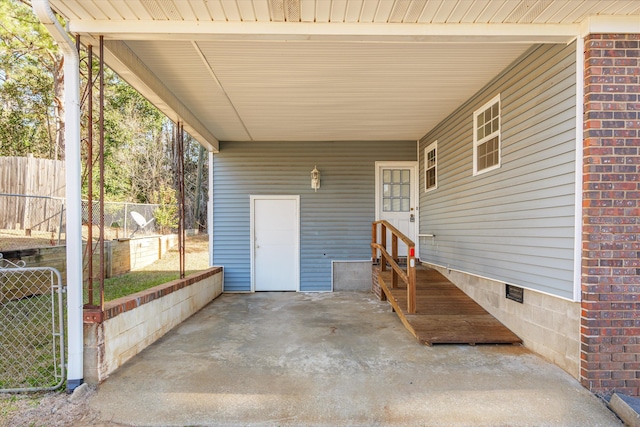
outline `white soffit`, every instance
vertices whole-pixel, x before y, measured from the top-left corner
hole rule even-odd
[[[404,140],[416,140],[490,80],[527,49],[529,45],[507,44],[446,45],[399,43],[264,42],[235,41],[221,42],[156,42],[128,41],[128,45],[191,110],[196,116],[207,117],[212,133],[220,140]],[[199,64],[196,47],[206,59]]]
[[[412,23],[435,24],[439,23],[454,24],[466,23],[481,24],[580,24],[586,17],[597,15],[622,16],[640,15],[640,3],[636,0],[51,0],[52,5],[72,21],[124,21],[195,22],[199,23],[214,22],[286,22],[335,23]]]
[[[640,0],[200,0],[51,0],[52,6],[68,18],[70,31],[91,37],[101,34],[110,44],[119,40],[144,65],[138,73],[135,67],[124,66],[113,51],[106,58],[138,90],[169,113],[183,111],[187,128],[191,117],[204,140],[248,140],[417,140],[535,43],[568,43],[591,28],[611,28],[611,23],[623,23],[624,30],[640,32]],[[149,75],[164,88],[152,87],[143,81]]]

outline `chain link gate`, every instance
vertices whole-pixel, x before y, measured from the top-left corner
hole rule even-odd
[[[61,277],[57,269],[49,267],[40,267],[26,268],[24,262],[13,263],[3,259],[0,252],[0,392],[11,392],[45,390],[53,390],[59,388],[64,383],[65,375],[64,319],[63,291]]]

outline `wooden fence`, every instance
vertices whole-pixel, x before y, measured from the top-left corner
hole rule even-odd
[[[60,223],[53,218],[60,218],[63,202],[57,198],[65,198],[65,170],[64,161],[42,159],[30,157],[0,157],[0,193],[5,195],[0,197],[0,229],[9,229],[51,231]],[[9,194],[18,196],[5,196]]]

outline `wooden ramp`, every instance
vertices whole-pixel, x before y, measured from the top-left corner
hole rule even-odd
[[[391,271],[384,271],[379,277],[379,282],[383,292],[405,326],[421,343],[429,345],[438,344],[517,344],[523,341],[479,305],[437,271],[420,265],[416,270],[416,314],[407,314],[407,292],[406,287],[391,288]]]

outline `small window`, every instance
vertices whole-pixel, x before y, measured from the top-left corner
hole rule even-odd
[[[410,169],[383,169],[383,212],[410,212]]]
[[[474,113],[474,175],[492,170],[500,167],[500,144],[500,94]]]
[[[432,190],[437,188],[437,141],[428,146],[425,150],[424,154],[425,168],[425,192]]]

